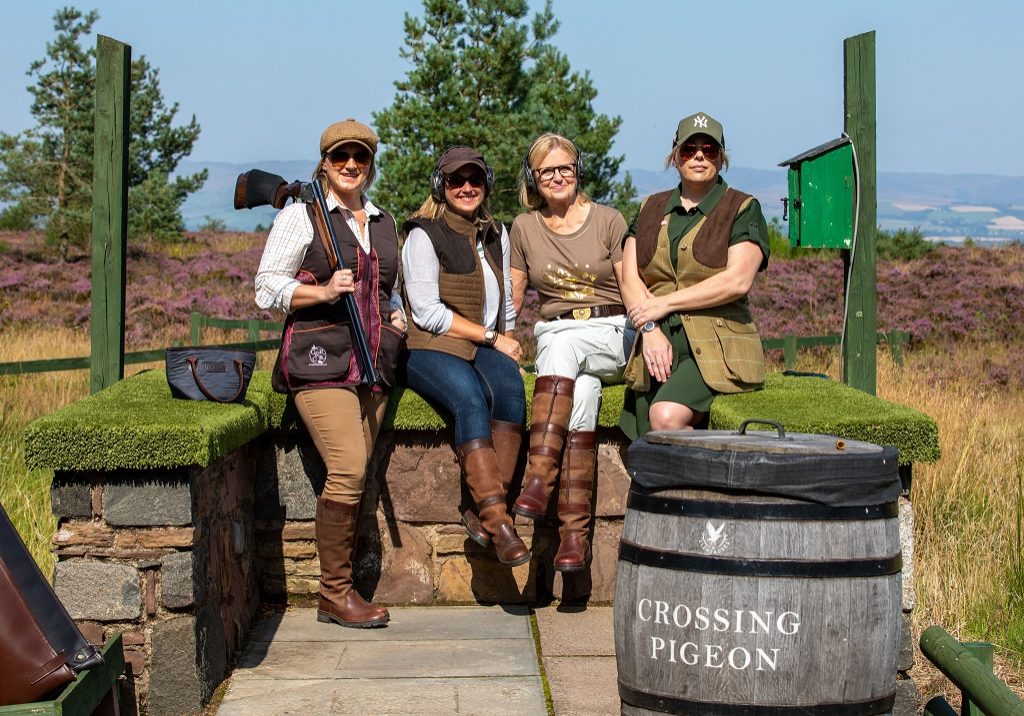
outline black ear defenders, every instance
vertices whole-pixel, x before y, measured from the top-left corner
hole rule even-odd
[[[444,156],[453,149],[464,148],[469,148],[462,145],[457,145],[445,150],[438,159],[431,173],[430,180],[431,195],[434,200],[439,203],[445,203],[444,182],[444,175],[440,168]],[[494,171],[484,159],[485,167],[485,182],[484,186],[485,190],[485,196],[489,195],[494,183]]]
[[[530,191],[536,193],[538,190],[536,178],[534,172],[529,163],[529,151],[522,159],[522,170],[526,187]],[[571,143],[577,155],[574,164],[575,174],[578,186],[582,185],[583,178],[584,164],[583,153],[575,143]],[[531,151],[533,147],[531,144]]]

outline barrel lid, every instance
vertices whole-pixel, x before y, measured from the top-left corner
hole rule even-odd
[[[805,500],[833,506],[873,505],[895,500],[899,496],[898,451],[894,448],[826,435],[785,432],[784,427],[773,421],[746,420],[737,431],[653,431],[632,444],[627,453],[627,468],[636,486],[650,490],[681,488],[726,489]],[[773,426],[773,431],[748,430],[749,424],[766,424]]]

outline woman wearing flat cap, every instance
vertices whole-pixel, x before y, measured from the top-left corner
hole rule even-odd
[[[675,188],[646,197],[623,245],[623,298],[639,337],[626,373],[627,393],[620,424],[625,433],[634,440],[650,430],[691,429],[705,419],[716,394],[745,392],[760,388],[764,383],[765,363],[760,338],[748,308],[747,295],[757,273],[767,266],[769,251],[767,226],[757,199],[729,187],[719,174],[728,166],[722,124],[703,112],[680,120],[666,167],[675,165],[681,181]]]
[[[525,408],[524,388],[518,364],[522,349],[512,335],[515,319],[510,283],[508,234],[491,215],[487,199],[494,175],[479,151],[465,146],[454,146],[440,156],[431,175],[431,194],[402,227],[406,237],[402,253],[407,308],[411,318],[406,382],[414,390],[453,417],[456,449],[475,508],[462,513],[469,538],[485,546],[493,543],[499,562],[514,566],[530,560],[531,552],[518,536],[507,510],[506,497],[519,453]]]
[[[376,627],[388,624],[389,610],[367,603],[353,587],[353,565],[366,469],[383,416],[405,335],[406,321],[396,288],[400,267],[396,224],[392,216],[372,204],[365,193],[374,180],[377,137],[371,128],[351,118],[328,126],[319,140],[320,159],[312,176],[323,188],[345,269],[337,270],[332,247],[310,204],[299,202],[288,205],[277,215],[267,241],[255,281],[257,305],[264,309],[277,308],[288,313],[279,357],[273,372],[274,389],[289,393],[327,469],[326,482],[316,506],[315,532],[321,572],[318,620],[348,627]],[[364,333],[381,381],[372,385],[363,380],[353,347],[351,318],[340,299],[343,293],[353,294]]]
[[[552,562],[555,571],[570,572],[583,570],[590,552],[589,533],[596,466],[596,427],[604,382],[620,382],[633,330],[627,330],[627,320],[619,289],[625,220],[618,210],[592,202],[582,190],[582,163],[579,149],[565,136],[549,133],[536,138],[525,155],[520,180],[520,202],[529,211],[516,217],[511,231],[513,292],[517,308],[521,306],[528,284],[539,292],[541,320],[533,327],[537,338],[536,379],[532,402],[529,458],[522,489],[512,511],[537,520],[547,515],[552,492],[558,483],[559,548]]]

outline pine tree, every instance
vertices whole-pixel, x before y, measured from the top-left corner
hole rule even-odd
[[[421,204],[428,192],[428,178],[440,153],[450,145],[465,144],[479,148],[495,171],[495,186],[489,199],[497,218],[507,223],[522,210],[518,202],[518,177],[523,157],[532,141],[543,132],[553,131],[573,139],[583,152],[585,168],[584,188],[596,200],[627,209],[636,196],[629,176],[616,182],[623,156],[610,156],[611,145],[622,119],[595,113],[591,103],[597,93],[588,74],[572,71],[568,58],[549,42],[559,28],[549,3],[526,23],[527,0],[424,0],[424,18],[405,17],[406,40],[400,53],[413,64],[405,78],[395,83],[398,91],[391,106],[373,116],[384,147],[379,162],[382,177],[375,190],[375,200],[399,217],[407,216]]]
[[[15,228],[43,225],[48,242],[55,246],[60,259],[65,261],[72,246],[85,246],[91,231],[95,77],[95,49],[81,46],[99,17],[96,11],[85,13],[69,6],[54,13],[55,39],[46,45],[46,57],[32,63],[27,73],[35,81],[27,88],[34,98],[30,111],[37,125],[18,135],[0,134],[0,200],[10,204],[0,215],[0,225]],[[180,160],[189,153],[201,130],[194,116],[184,127],[172,127],[179,105],[166,106],[159,87],[158,74],[142,56],[133,61],[129,156],[129,231],[160,237],[182,230],[180,207],[186,196],[201,187],[207,172],[168,180]]]

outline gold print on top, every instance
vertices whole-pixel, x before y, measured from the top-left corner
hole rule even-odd
[[[579,299],[595,295],[594,285],[597,279],[597,275],[591,272],[588,263],[581,269],[578,263],[569,268],[560,266],[556,268],[549,263],[544,270],[544,278],[551,286],[560,291],[561,299]]]

